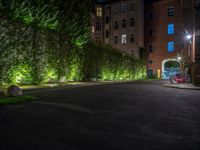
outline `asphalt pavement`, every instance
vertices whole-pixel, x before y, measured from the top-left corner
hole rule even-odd
[[[163,81],[137,81],[139,82],[122,83],[116,84],[100,85],[85,87],[78,87],[58,89],[53,89],[45,91],[35,91],[25,94],[30,94],[39,97],[39,101],[32,102],[21,105],[0,107],[0,150],[12,150],[16,149],[23,150],[200,150],[200,91],[169,88],[162,86]]]

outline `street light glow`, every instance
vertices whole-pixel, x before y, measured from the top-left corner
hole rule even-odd
[[[186,38],[189,40],[193,37],[191,36],[193,35],[189,34],[185,36],[187,37]]]
[[[183,59],[180,57],[178,57],[179,62],[181,60]]]

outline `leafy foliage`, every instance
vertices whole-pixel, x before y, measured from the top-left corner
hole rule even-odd
[[[0,12],[4,16],[0,18],[0,84],[38,84],[44,82],[70,81],[93,80],[128,80],[141,79],[146,77],[145,64],[140,60],[122,54],[112,47],[105,45],[98,45],[89,41],[90,4],[90,0],[80,1],[82,0],[47,0],[43,1],[35,0],[0,0]]]

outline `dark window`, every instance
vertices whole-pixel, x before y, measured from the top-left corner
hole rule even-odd
[[[134,43],[135,41],[135,35],[133,34],[131,34],[130,39],[131,43]]]
[[[151,60],[150,59],[148,63],[150,64],[153,64],[153,61]]]
[[[101,31],[102,30],[101,23],[102,22],[96,22],[96,31]]]
[[[109,31],[107,29],[106,34],[106,38],[109,38]]]
[[[127,11],[128,9],[127,4],[122,4],[122,13],[128,12]]]
[[[130,11],[134,11],[135,5],[135,3],[131,3],[130,6]]]
[[[169,9],[168,7],[168,17],[170,17],[174,16],[174,7],[170,7]]]
[[[102,40],[102,38],[100,37],[96,37],[96,42],[101,42]]]
[[[108,24],[109,22],[109,16],[107,16],[105,20],[105,23]]]
[[[149,20],[152,20],[153,18],[153,13],[151,11],[148,15]]]
[[[148,69],[147,72],[148,77],[151,78],[153,77],[153,69]]]
[[[131,18],[131,21],[130,26],[133,27],[135,26],[135,19],[133,18]]]
[[[153,29],[151,27],[149,30],[149,35],[152,36],[153,34]]]
[[[149,45],[149,49],[148,47],[149,51],[149,53],[152,53],[153,52],[153,48],[152,45]]]
[[[126,20],[124,18],[122,21],[122,28],[126,28]]]
[[[114,39],[114,44],[118,44],[118,36],[115,36]]]
[[[114,26],[115,29],[118,29],[119,25],[118,21],[115,21]]]

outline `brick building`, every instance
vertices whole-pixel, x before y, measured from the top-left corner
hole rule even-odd
[[[180,70],[185,60],[190,54],[190,50],[188,46],[188,42],[186,38],[186,33],[187,29],[185,28],[183,14],[183,0],[155,0],[153,3],[149,3],[145,9],[146,14],[145,17],[145,46],[149,52],[147,66],[149,76],[155,75],[159,78],[168,79],[170,75]]]
[[[122,52],[125,53],[138,57],[140,56],[140,48],[144,48],[144,5],[143,0],[110,0],[109,2],[101,4],[96,4],[93,16],[92,27],[92,37],[94,40],[103,42],[107,44],[109,44],[118,49]]]
[[[189,68],[195,63],[200,61],[200,37],[200,25],[199,21],[200,11],[200,0],[155,0],[148,3],[144,6],[144,1],[138,0],[111,0],[108,2],[99,4],[95,4],[92,22],[92,38],[97,41],[112,45],[114,47],[124,52],[137,57],[140,56],[140,49],[144,47],[148,50],[147,70],[149,76],[155,76],[159,78],[168,79],[170,75],[178,71]],[[197,75],[199,68],[193,70],[193,75]],[[195,65],[194,69],[199,65]]]
[[[199,86],[200,86],[200,0],[194,0],[194,24],[193,41],[193,52],[192,54],[193,58],[192,56],[193,68],[192,66],[193,72],[193,83]]]

